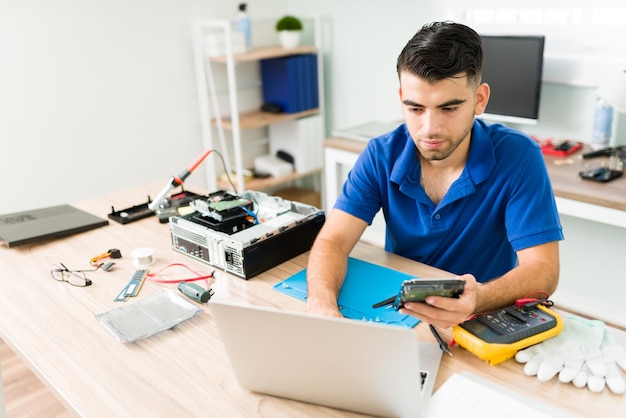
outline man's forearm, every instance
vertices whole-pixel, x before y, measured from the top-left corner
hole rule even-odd
[[[339,252],[332,243],[327,241],[322,238],[316,241],[310,253],[307,269],[307,302],[316,305],[325,305],[332,304],[336,307],[337,298],[345,277],[347,268],[347,255],[345,256]]]
[[[327,218],[324,226],[318,235],[310,252],[307,268],[307,311],[330,315],[340,316],[337,305],[337,299],[347,271],[347,263],[349,255],[367,226],[367,222],[339,210],[333,209]]]
[[[539,262],[518,266],[499,278],[495,279],[480,286],[477,300],[476,313],[490,311],[506,306],[512,305],[516,300],[526,296],[531,296],[540,299],[555,291],[558,280],[558,269],[555,271],[544,264]]]
[[[526,248],[517,252],[519,261],[517,266],[499,278],[486,283],[478,288],[475,313],[489,311],[513,304],[517,299],[529,296],[540,298],[551,295],[556,289],[558,282],[560,268],[559,259],[559,251],[558,240],[533,247]]]

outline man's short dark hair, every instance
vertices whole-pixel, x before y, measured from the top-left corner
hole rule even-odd
[[[398,57],[397,64],[398,77],[403,70],[432,83],[461,74],[467,75],[469,85],[476,87],[481,83],[483,54],[481,38],[474,30],[467,26],[449,21],[436,22],[423,26],[408,42]]]

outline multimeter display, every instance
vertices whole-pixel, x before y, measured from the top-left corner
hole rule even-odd
[[[518,350],[531,346],[556,335],[562,330],[563,324],[561,319],[558,315],[542,305],[531,307],[521,307],[511,306],[479,316],[453,327],[452,334],[453,338],[458,344],[492,365],[500,363],[513,357]]]
[[[526,309],[511,306],[498,311],[491,312],[485,315],[478,316],[474,319],[458,325],[488,343],[510,344],[548,330],[556,326],[556,318],[552,315],[537,309],[526,310]]]

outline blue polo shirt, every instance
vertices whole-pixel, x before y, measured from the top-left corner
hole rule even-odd
[[[548,242],[564,239],[551,185],[540,148],[534,141],[524,134],[498,124],[491,125],[477,119],[472,130],[469,154],[465,168],[438,205],[433,203],[420,185],[421,167],[416,148],[404,124],[388,134],[370,140],[350,172],[334,207],[370,223],[381,208],[386,222],[385,250],[457,274],[472,273],[480,283],[503,275],[517,265],[516,251]]]

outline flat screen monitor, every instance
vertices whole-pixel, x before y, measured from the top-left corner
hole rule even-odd
[[[481,35],[483,47],[483,71],[482,80],[490,86],[491,93],[489,101],[484,114],[480,118],[497,121],[528,124],[538,123],[542,79],[545,36],[501,36]]]

